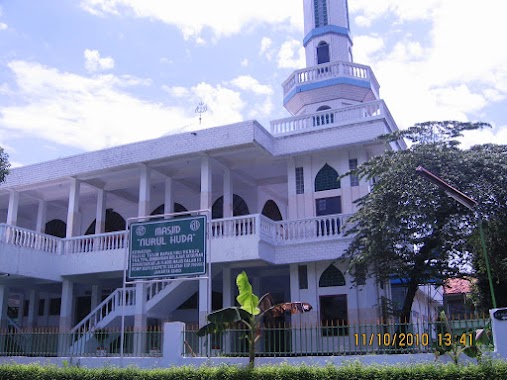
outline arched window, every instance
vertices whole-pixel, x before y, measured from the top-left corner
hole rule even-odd
[[[315,179],[315,192],[341,188],[340,187],[340,182],[338,172],[326,163],[321,169],[318,173]]]
[[[181,212],[185,212],[188,211],[184,206],[178,203],[174,203],[173,208],[173,212],[177,213]],[[164,212],[165,204],[161,204],[155,210],[154,209],[150,215],[159,215],[164,214]]]
[[[246,203],[243,198],[236,194],[233,194],[233,216],[237,216],[246,215],[250,214],[249,209]],[[223,218],[223,196],[221,196],[213,203],[212,208],[212,219],[218,219]]]
[[[125,220],[120,214],[116,212],[111,209],[106,209],[105,224],[104,233],[125,230],[126,224]],[[96,218],[89,226],[85,233],[87,235],[95,234]]]
[[[45,228],[45,234],[51,235],[56,237],[65,238],[66,234],[66,223],[61,220],[57,219],[54,219],[46,223]]]
[[[282,220],[282,216],[280,211],[276,203],[272,200],[268,200],[265,204],[262,210],[262,215],[263,215],[274,221],[280,221]]]
[[[319,287],[328,287],[343,286],[346,284],[344,276],[340,270],[332,263],[322,274],[319,280]]]
[[[326,41],[322,41],[318,44],[317,49],[317,64],[321,64],[330,62],[330,56],[329,45]]]

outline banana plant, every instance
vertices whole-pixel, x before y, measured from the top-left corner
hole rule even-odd
[[[209,323],[198,330],[197,335],[202,336],[209,334],[217,334],[232,327],[235,323],[242,323],[247,329],[246,338],[249,348],[249,366],[253,368],[255,360],[255,344],[259,340],[262,331],[261,326],[264,317],[273,318],[280,316],[286,313],[295,314],[308,312],[312,310],[312,306],[304,302],[289,302],[273,305],[271,296],[268,292],[260,298],[253,293],[252,286],[249,281],[247,274],[243,271],[236,277],[236,284],[238,288],[239,294],[236,299],[240,306],[230,307],[224,308],[210,313],[207,317]]]

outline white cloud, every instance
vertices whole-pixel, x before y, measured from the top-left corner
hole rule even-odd
[[[300,41],[294,40],[296,39],[292,39],[283,43],[278,53],[278,68],[286,68],[299,69],[305,67],[305,49],[301,45]]]
[[[182,109],[146,102],[122,91],[133,82],[129,77],[125,80],[121,77],[110,75],[99,75],[89,78],[47,67],[37,63],[22,61],[12,61],[8,66],[13,72],[18,90],[17,95],[21,100],[14,105],[3,107],[0,114],[0,124],[3,129],[37,138],[41,138],[61,144],[87,150],[99,149],[157,137],[168,132],[172,128],[177,130],[188,123],[189,119]]]
[[[272,52],[271,49],[273,41],[268,37],[263,37],[261,41],[261,45],[259,53],[259,55],[264,56],[269,60],[271,60],[272,56]]]
[[[83,54],[85,59],[85,66],[86,70],[90,72],[94,72],[104,70],[109,70],[114,68],[114,62],[113,58],[109,57],[101,58],[99,52],[96,50],[85,49]]]
[[[8,27],[8,25],[4,23],[0,22],[0,31],[2,30],[6,30]]]
[[[273,89],[269,86],[260,84],[257,79],[250,76],[240,76],[232,80],[230,83],[234,86],[240,89],[254,92],[255,94],[264,95],[273,95]]]
[[[177,26],[181,31],[186,39],[192,38],[199,39],[204,28],[210,28],[215,38],[237,34],[244,30],[246,26],[259,23],[276,24],[284,22],[293,27],[302,29],[303,21],[300,7],[295,7],[293,0],[267,0],[232,2],[228,0],[189,0],[175,4],[170,1],[146,0],[81,0],[81,7],[92,14],[101,16],[112,15],[127,15],[140,18],[146,18]],[[269,8],[269,12],[264,11]]]
[[[490,42],[493,37],[507,35],[507,29],[502,12],[494,12],[498,7],[497,0],[486,0],[479,6],[472,1],[449,0],[430,0],[423,2],[408,2],[404,0],[380,0],[373,2],[365,0],[350,1],[351,11],[358,17],[366,17],[370,23],[385,17],[404,27],[395,30],[387,28],[385,33],[355,37],[354,53],[356,62],[370,64],[381,86],[381,95],[386,101],[400,127],[407,127],[417,122],[444,119],[475,120],[482,119],[486,107],[491,107],[496,102],[504,101],[507,96],[507,51]],[[415,20],[423,20],[423,23],[409,24]]]

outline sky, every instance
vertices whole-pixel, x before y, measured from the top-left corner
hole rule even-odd
[[[283,107],[281,84],[293,71],[305,67],[303,40],[303,0],[259,0],[255,1],[209,0],[44,0],[0,0],[0,145],[8,153],[13,167],[20,166],[185,131],[255,119],[268,129],[270,120],[291,116]],[[504,41],[507,29],[501,0],[372,0],[349,0],[354,62],[371,66],[380,85],[380,95],[386,102],[399,128],[407,128],[415,123],[431,120],[482,121],[491,123],[493,128],[469,133],[463,140],[463,146],[490,142],[507,144],[507,52]],[[207,107],[200,124],[196,108],[201,100]]]

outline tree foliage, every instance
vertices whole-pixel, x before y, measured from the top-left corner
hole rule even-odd
[[[8,155],[1,147],[0,150],[0,183],[4,182],[6,177],[9,172],[10,164],[8,159]]]
[[[468,240],[475,229],[477,215],[447,196],[435,185],[418,176],[415,169],[421,165],[464,193],[475,199],[479,204],[478,212],[491,218],[506,207],[507,194],[504,188],[507,177],[507,146],[491,145],[480,145],[467,150],[460,149],[457,139],[464,131],[487,127],[486,123],[466,123],[446,121],[422,123],[406,130],[396,132],[382,137],[388,144],[405,137],[413,143],[407,150],[388,151],[384,155],[372,158],[357,168],[353,173],[360,177],[369,180],[374,184],[371,192],[357,201],[360,210],[349,220],[348,234],[354,238],[347,252],[353,265],[369,263],[374,263],[374,273],[379,281],[386,281],[395,278],[404,283],[407,289],[407,295],[400,316],[409,322],[412,304],[419,285],[434,282],[441,283],[447,278],[458,275],[470,260],[472,253]]]

